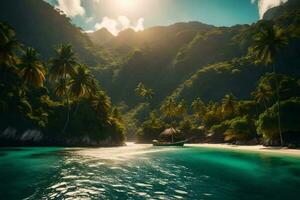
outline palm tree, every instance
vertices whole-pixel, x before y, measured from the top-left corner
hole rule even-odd
[[[72,49],[72,45],[63,45],[54,50],[56,55],[55,58],[51,60],[50,77],[51,80],[55,81],[60,79],[64,79],[64,82],[67,83],[70,76],[75,73],[75,68],[77,65],[75,54]],[[67,107],[68,108],[67,117],[63,130],[64,133],[70,121],[70,107],[68,87],[64,87],[64,95],[66,99]]]
[[[21,68],[20,74],[23,79],[25,84],[27,85],[31,85],[37,87],[42,87],[44,83],[45,79],[45,71],[44,67],[42,63],[38,58],[38,54],[35,49],[31,48],[27,48],[24,54],[22,55],[21,60],[20,68]]]
[[[75,67],[78,65],[76,61],[75,53],[74,53],[71,45],[62,45],[55,49],[55,58],[51,60],[51,64],[52,64],[50,71],[50,78],[53,80],[55,80],[59,78],[63,78],[66,79],[75,72]]]
[[[144,84],[140,82],[137,86],[135,90],[136,94],[139,96],[144,97],[144,93],[146,88],[145,88]]]
[[[163,114],[163,115],[171,120],[175,117],[177,116],[177,104],[174,99],[170,98],[168,98],[162,105],[160,109]]]
[[[153,89],[149,88],[146,88],[144,92],[144,96],[146,100],[149,100],[153,98],[154,93]]]
[[[178,116],[182,116],[182,117],[186,116],[187,112],[187,105],[185,101],[186,100],[181,100],[178,104],[176,108],[176,115]]]
[[[197,120],[199,120],[200,121],[204,115],[206,111],[206,108],[204,102],[199,98],[198,98],[193,101],[191,106],[193,110],[195,117],[196,115]]]
[[[256,89],[252,94],[252,97],[253,95],[255,101],[260,104],[263,104],[265,109],[267,109],[267,104],[271,99],[273,97],[273,93],[271,87],[266,85],[262,86],[261,86]]]
[[[273,73],[276,75],[276,60],[281,50],[288,44],[288,40],[286,36],[284,31],[271,23],[263,26],[259,33],[257,33],[254,39],[252,50],[256,55],[258,59],[262,61],[265,65],[272,65]],[[276,77],[276,94],[278,110],[278,128],[280,139],[281,145],[285,144],[284,143],[282,135],[281,125],[280,106],[280,99],[278,81],[277,75]]]
[[[65,95],[65,91],[68,91],[69,85],[68,87],[68,83],[65,79],[61,78],[57,80],[56,80],[55,84],[54,93],[56,96],[61,97]]]
[[[69,85],[70,93],[75,97],[78,99],[81,97],[94,95],[98,88],[96,82],[93,76],[90,72],[86,65],[79,65],[76,69],[70,80]]]
[[[236,101],[236,100],[233,94],[227,94],[222,100],[222,112],[226,118],[226,116],[232,117],[231,116],[235,113]]]
[[[17,61],[15,54],[15,50],[16,50],[20,49],[21,45],[20,44],[17,40],[15,36],[16,36],[14,29],[7,24],[5,23],[0,22],[0,64],[16,65]]]
[[[141,97],[147,99],[145,100],[149,100],[153,98],[154,93],[153,89],[149,88],[147,88],[144,84],[140,82],[137,86],[135,90],[136,94]]]
[[[79,102],[78,104],[80,98],[94,95],[97,91],[98,90],[98,86],[93,76],[89,70],[87,66],[83,65],[79,65],[76,69],[70,80],[68,84],[70,93],[73,97],[75,97],[77,101],[76,106],[75,113],[76,115],[79,106]]]
[[[176,126],[175,117],[177,117],[179,113],[178,108],[178,106],[175,100],[171,98],[169,98],[162,104],[160,109],[164,116],[170,120],[171,122],[171,128],[175,130],[176,132]],[[172,135],[172,143],[173,141],[173,133]],[[183,109],[183,104],[182,107]]]
[[[120,122],[123,122],[122,114],[119,108],[120,107],[115,107],[117,106],[113,107],[111,112],[111,116],[116,119]]]
[[[96,112],[101,120],[106,120],[104,121],[108,122],[107,119],[108,114],[111,107],[111,102],[108,96],[102,91],[99,91],[96,93],[97,94],[90,97],[91,103],[91,104],[93,108]]]

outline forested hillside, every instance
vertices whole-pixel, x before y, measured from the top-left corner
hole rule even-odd
[[[225,62],[213,64],[205,67],[204,69],[200,69],[176,89],[173,95],[178,98],[186,98],[190,101],[199,96],[207,101],[212,100],[218,100],[228,93],[232,93],[240,98],[248,98],[250,93],[254,88],[259,78],[264,74],[272,70],[272,66],[264,66],[252,57],[250,48],[250,52],[244,51],[242,55],[247,56],[245,57],[230,59]],[[300,61],[299,54],[300,50],[299,46],[300,42],[299,38],[300,22],[298,18],[300,11],[300,7],[292,7],[284,5],[281,14],[277,13],[276,18],[272,21],[261,21],[249,27],[239,34],[237,37],[242,39],[242,43],[246,46],[245,50],[249,48],[256,32],[258,32],[265,23],[274,23],[274,25],[282,28],[287,33],[284,33],[288,36],[289,42],[288,46],[280,52],[277,59],[278,63],[277,72],[283,74],[298,78],[300,75],[300,70],[299,65]],[[288,12],[285,12],[284,8],[288,8]],[[295,5],[292,1],[291,4]],[[279,7],[278,10],[282,10]]]
[[[98,63],[104,64],[111,56],[100,47],[94,47],[87,35],[70,23],[70,19],[44,1],[34,0],[13,0],[1,2],[0,13],[0,140],[0,146],[30,146],[34,145],[43,146],[102,146],[123,145],[125,138],[121,120],[115,113],[111,101],[92,74],[90,69]]]
[[[108,82],[104,81],[103,83],[116,102],[125,101],[131,106],[138,102],[138,97],[134,98],[134,89],[139,82],[142,82],[155,90],[157,95],[154,96],[153,101],[160,101],[169,94],[183,81],[191,75],[198,69],[206,65],[235,58],[245,54],[248,49],[236,37],[249,27],[246,25],[229,28],[225,27],[215,27],[196,22],[180,23],[172,25],[168,27],[154,27],[141,32],[136,33],[131,30],[126,30],[122,32],[116,37],[109,40],[104,46],[114,52],[124,61],[117,66],[98,69],[96,73],[99,80],[108,80]],[[108,73],[112,78],[107,78]]]
[[[154,27],[138,33],[128,30],[122,32],[102,45],[123,59],[120,63],[113,67],[108,67],[96,70],[96,76],[103,81],[103,85],[109,92],[115,102],[120,103],[125,111],[124,102],[130,110],[126,116],[129,120],[129,131],[138,132],[139,141],[148,141],[159,136],[153,134],[161,131],[172,124],[170,120],[170,114],[178,127],[186,132],[197,133],[197,124],[204,125],[204,132],[212,137],[207,141],[232,141],[236,140],[245,141],[259,138],[258,134],[265,134],[264,138],[270,139],[270,145],[275,137],[268,135],[267,120],[271,120],[271,113],[276,111],[274,92],[276,88],[270,79],[274,79],[274,74],[267,74],[275,71],[272,66],[276,64],[276,73],[281,74],[285,81],[279,83],[281,100],[287,100],[286,104],[292,103],[289,98],[298,96],[299,84],[296,80],[300,77],[299,58],[299,24],[300,3],[292,0],[287,3],[272,9],[266,13],[264,19],[250,25],[238,25],[231,27],[215,27],[195,22],[177,24],[167,27]],[[266,64],[257,54],[257,47],[253,47],[258,34],[267,30],[274,31],[275,36],[284,35],[286,41],[272,64]],[[265,91],[265,87],[273,90],[272,97],[268,97],[265,107],[260,108],[259,92]],[[238,126],[247,125],[250,131],[246,137],[242,131],[240,136],[234,135]],[[143,83],[145,93],[139,93],[141,85],[138,83]],[[296,140],[293,135],[288,135],[286,140]],[[291,130],[287,127],[285,132],[297,132],[297,128]],[[166,106],[175,112],[166,114]],[[262,83],[262,79],[269,79],[270,84]],[[265,111],[266,107],[274,105],[271,111]],[[257,108],[255,114],[251,114],[256,106]],[[298,100],[293,99],[294,107]],[[152,32],[156,37],[150,37]],[[179,109],[177,115],[175,109]],[[232,108],[228,109],[230,103]]]
[[[189,97],[189,99],[199,96],[207,100],[220,100],[226,93],[231,92],[240,98],[244,98],[249,97],[250,91],[253,90],[260,76],[270,69],[244,57],[248,56],[248,50],[253,40],[254,36],[266,22],[263,20],[251,25],[238,25],[231,27],[214,27],[196,22],[184,23],[180,23],[167,27],[156,27],[147,29],[137,33],[131,30],[126,30],[122,32],[116,37],[110,39],[102,45],[114,52],[121,57],[123,61],[118,66],[99,68],[95,73],[99,80],[103,80],[103,84],[110,94],[115,102],[125,101],[131,107],[139,101],[139,97],[134,97],[134,89],[140,81],[147,86],[154,89],[155,93],[152,102],[159,102],[167,96],[172,95],[181,98]],[[264,16],[269,16],[274,15],[275,25],[285,28],[289,36],[291,41],[287,47],[279,58],[284,64],[279,66],[279,72],[298,76],[300,72],[297,66],[299,62],[299,39],[295,36],[299,31],[299,21],[298,17],[299,9],[299,3],[296,1],[290,1],[279,8],[272,9]],[[278,10],[275,15],[273,10]]]
[[[281,6],[271,9],[265,14],[264,19],[250,25],[237,25],[230,27],[217,27],[199,22],[178,23],[168,26],[152,27],[139,32],[127,29],[114,36],[104,28],[88,34],[71,24],[69,19],[62,13],[43,1],[27,0],[12,0],[1,3],[0,21],[8,22],[12,27],[3,22],[3,29],[15,29],[16,35],[11,36],[22,44],[20,52],[12,46],[12,57],[18,61],[9,64],[18,68],[21,62],[25,47],[32,47],[40,53],[45,69],[43,76],[49,100],[39,99],[38,102],[55,110],[68,109],[75,113],[84,112],[91,109],[92,95],[79,100],[75,98],[71,99],[71,105],[62,98],[64,91],[58,95],[50,77],[52,58],[60,55],[53,49],[61,44],[70,44],[78,56],[78,63],[84,63],[90,66],[81,73],[90,71],[99,83],[97,90],[106,92],[117,107],[107,107],[104,125],[111,119],[116,119],[116,127],[121,135],[121,129],[118,125],[124,122],[129,137],[136,133],[140,141],[148,142],[158,135],[151,135],[169,127],[177,127],[189,134],[201,133],[202,140],[215,141],[236,141],[240,138],[229,131],[240,124],[249,126],[250,133],[245,137],[240,137],[245,141],[262,139],[260,135],[278,143],[278,135],[298,132],[298,127],[290,127],[289,123],[284,124],[286,130],[281,130],[271,137],[266,122],[273,119],[281,104],[287,108],[291,106],[297,110],[298,106],[300,67],[300,38],[300,3],[296,0],[291,0]],[[53,121],[46,126],[46,121],[40,120],[43,112],[33,112],[29,109],[20,116],[31,119],[47,132],[52,129]],[[30,95],[33,89],[29,86],[24,97],[27,102],[33,101]],[[32,108],[48,112],[46,116],[52,116],[46,108],[37,106],[32,102]],[[14,87],[12,92],[23,105],[23,98]],[[24,80],[15,70],[20,88]],[[72,127],[84,120],[74,114],[76,119]],[[6,72],[6,57],[3,57],[3,77]],[[4,92],[5,98],[4,102],[11,98],[9,90]],[[264,91],[268,97],[259,97]],[[70,72],[67,76],[71,79],[74,74]],[[101,93],[103,98],[108,99],[105,93]],[[9,83],[3,80],[4,88]],[[87,103],[87,109],[80,111]],[[65,82],[59,82],[69,88]],[[231,136],[226,137],[225,131]],[[8,49],[2,48],[3,53]],[[3,128],[7,125],[3,121]],[[294,137],[289,135],[287,139]],[[256,42],[260,39],[261,44]]]
[[[88,66],[79,61],[71,45],[61,45],[53,50],[56,55],[44,63],[40,58],[40,55],[34,48],[25,46],[17,40],[15,30],[8,24],[1,22],[0,25],[0,146],[40,145],[45,146],[76,146],[123,145],[124,139],[122,121],[113,111],[110,99],[100,87],[97,81],[91,73]]]

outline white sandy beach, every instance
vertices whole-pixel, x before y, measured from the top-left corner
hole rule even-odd
[[[151,144],[136,144],[132,142],[126,142],[127,146],[117,147],[110,147],[112,148],[107,147],[103,148],[104,147],[96,148],[70,148],[70,150],[78,149],[77,153],[85,156],[94,157],[112,160],[127,160],[131,157],[134,157],[143,154],[156,152],[169,151],[175,151],[180,148],[166,147],[155,147]],[[202,144],[185,144],[185,147],[200,147],[216,149],[220,149],[234,151],[241,151],[248,152],[269,154],[276,155],[284,155],[296,157],[300,157],[300,149],[292,149],[277,147],[267,147],[260,145],[252,145],[254,146],[246,145],[219,144],[209,144],[204,143]],[[99,149],[102,152],[99,155]]]
[[[268,147],[260,145],[255,145],[251,146],[245,145],[240,145],[222,144],[186,144],[185,146],[203,147],[210,148],[224,149],[240,151],[247,151],[268,153],[277,154],[284,154],[292,156],[299,156],[300,158],[300,149],[292,149],[277,147]]]

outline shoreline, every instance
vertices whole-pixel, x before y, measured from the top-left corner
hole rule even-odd
[[[277,154],[293,156],[300,157],[300,149],[289,149],[285,147],[268,147],[261,145],[252,145],[254,146],[248,145],[242,145],[222,144],[217,144],[203,143],[201,144],[187,144],[184,146],[189,147],[202,147],[216,149],[222,149],[240,151],[254,152],[261,153],[266,153]]]
[[[298,157],[300,158],[300,149],[289,149],[286,147],[271,147],[273,146],[268,147],[261,145],[236,145],[224,143],[219,144],[203,143],[200,143],[196,144],[185,144],[184,147],[194,147],[215,149],[226,150],[257,153],[263,153],[277,155],[285,155],[289,156]],[[109,149],[130,148],[128,149],[135,148],[149,148],[153,147],[151,143],[145,144],[137,144],[133,142],[126,142],[125,145],[115,146],[54,146],[50,145],[44,146],[0,146],[0,151],[1,149],[10,148],[24,148],[31,147],[35,148],[52,147],[70,149],[91,149],[89,150],[98,149],[105,149],[109,150]],[[166,147],[161,147],[164,148],[168,148]]]

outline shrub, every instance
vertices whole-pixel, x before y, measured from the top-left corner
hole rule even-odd
[[[293,136],[299,138],[300,136],[300,119],[299,115],[300,111],[300,99],[299,97],[297,98],[292,98],[288,100],[281,102],[280,106],[281,126],[284,140],[285,139],[287,139],[287,134],[293,134]],[[259,118],[256,123],[257,127],[257,132],[263,136],[263,138],[273,140],[278,140],[279,138],[279,134],[277,117],[278,113],[277,104],[275,104],[270,108],[268,109],[259,116]]]
[[[238,142],[245,142],[250,140],[256,137],[255,122],[248,116],[242,116],[244,117],[239,117],[232,119],[229,123],[228,129],[226,130],[224,134],[225,138],[224,137],[225,141]]]

